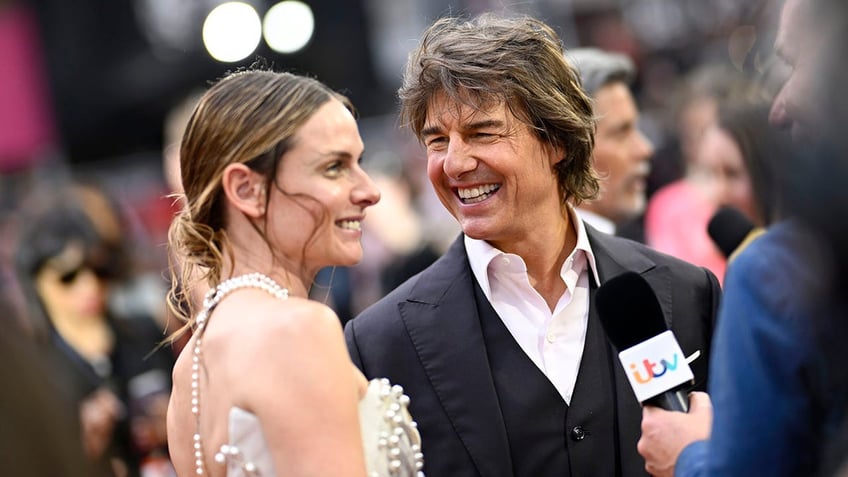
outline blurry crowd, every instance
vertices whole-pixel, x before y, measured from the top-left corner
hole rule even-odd
[[[3,475],[170,476],[164,428],[172,365],[181,346],[166,339],[179,325],[165,310],[168,258],[164,244],[166,226],[179,207],[178,142],[197,95],[192,92],[176,104],[164,124],[161,168],[142,199],[128,199],[112,177],[78,169],[59,157],[0,172],[0,287],[2,294],[0,391],[0,462],[14,466]],[[794,162],[790,136],[768,124],[769,108],[786,70],[771,50],[775,20],[764,12],[739,63],[732,61],[731,54],[706,57],[663,83],[669,86],[661,103],[656,98],[657,68],[644,71],[637,60],[629,83],[642,117],[646,155],[641,187],[645,202],[617,224],[616,232],[711,270],[722,281],[731,257],[708,233],[709,222],[722,208],[733,207],[757,230],[791,214],[809,218],[834,253],[827,258],[836,289],[845,284],[848,202],[844,198],[845,160],[844,134],[838,130],[847,111],[842,101],[822,102],[831,109],[834,144],[814,161]],[[397,130],[396,121],[364,118],[361,125],[367,152],[365,164],[383,194],[363,223],[365,260],[355,267],[327,269],[319,275],[310,294],[333,307],[344,322],[438,258],[460,231],[430,190],[423,151],[407,131]],[[834,66],[833,79],[846,73]],[[39,442],[37,455],[27,442]]]
[[[3,411],[38,415],[45,407],[62,417],[54,423],[40,417],[24,427],[4,428],[8,431],[26,429],[36,441],[52,436],[54,427],[75,436],[65,446],[77,446],[89,475],[134,475],[167,461],[165,414],[171,386],[170,375],[174,359],[172,348],[158,345],[164,340],[162,315],[143,301],[149,301],[135,256],[134,241],[122,207],[96,183],[78,180],[56,182],[34,188],[21,197],[13,228],[4,229],[15,234],[7,238],[9,266],[3,288],[10,301],[4,305],[4,337],[38,357],[19,363],[18,372],[29,374],[47,390],[44,403],[28,402],[30,388],[15,389],[17,381],[12,381],[4,394]],[[30,466],[51,465],[61,469],[65,462],[34,456],[33,460],[19,459],[21,476]],[[3,452],[13,452],[15,442],[34,442],[17,435],[2,436]]]

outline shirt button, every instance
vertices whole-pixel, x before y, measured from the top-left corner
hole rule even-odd
[[[570,436],[573,441],[580,441],[584,439],[588,433],[580,426],[576,426],[570,431]]]
[[[502,263],[505,265],[509,265],[510,263],[510,258],[505,256],[501,258]]]
[[[548,343],[554,343],[556,340],[556,336],[555,334],[551,332],[552,333],[547,333],[545,338]]]

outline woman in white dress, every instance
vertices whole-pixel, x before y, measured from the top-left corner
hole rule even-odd
[[[178,475],[345,476],[418,475],[422,458],[415,424],[406,411],[407,397],[384,381],[367,382],[349,360],[338,318],[329,307],[306,298],[315,274],[324,266],[351,266],[362,258],[360,226],[368,208],[378,202],[380,194],[359,163],[364,147],[348,100],[312,78],[267,71],[246,71],[229,75],[212,86],[200,100],[185,130],[180,149],[181,176],[185,193],[185,208],[172,224],[169,242],[179,266],[172,267],[173,284],[168,303],[184,313],[193,335],[177,361],[168,413],[168,443]],[[203,304],[184,300],[198,287],[210,289]]]

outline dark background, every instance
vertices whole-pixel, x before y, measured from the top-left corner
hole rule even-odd
[[[327,0],[309,2],[316,17],[316,30],[310,44],[296,54],[283,55],[273,52],[262,40],[255,53],[242,62],[225,64],[213,60],[200,45],[201,17],[190,26],[196,30],[195,40],[181,49],[156,49],[144,32],[133,0],[32,0],[29,4],[36,18],[44,53],[43,60],[47,74],[62,148],[70,163],[97,161],[142,151],[158,150],[161,146],[163,118],[169,109],[190,91],[199,88],[230,70],[246,66],[258,60],[280,69],[312,74],[335,89],[343,90],[351,96],[363,116],[386,113],[392,109],[391,92],[382,90],[375,77],[365,30],[368,26],[360,0],[333,1]],[[261,15],[271,6],[259,1],[255,6]]]
[[[240,63],[223,64],[212,59],[202,47],[200,33],[203,19],[221,0],[0,0],[0,14],[8,7],[26,8],[35,21],[41,57],[32,59],[43,69],[55,126],[56,152],[69,164],[81,164],[161,151],[163,122],[166,112],[187,94],[229,71],[261,60],[277,69],[310,74],[350,96],[363,118],[394,114],[395,95],[406,54],[427,24],[442,14],[456,15],[505,10],[538,16],[558,30],[567,47],[596,46],[629,54],[640,67],[636,90],[645,107],[664,107],[670,88],[665,88],[694,65],[712,58],[727,60],[729,40],[740,26],[762,21],[762,11],[774,2],[766,0],[537,0],[509,3],[492,0],[306,0],[315,14],[315,31],[311,42],[297,54],[283,55],[271,51],[262,40],[255,53]],[[262,16],[277,0],[247,0]],[[656,92],[641,91],[642,81],[648,76]],[[167,42],[162,35],[182,36],[183,42]],[[159,16],[149,14],[153,5],[160,5]],[[654,133],[656,142],[662,142],[661,131]],[[387,54],[394,58],[386,64]]]

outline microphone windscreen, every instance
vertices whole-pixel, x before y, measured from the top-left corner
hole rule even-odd
[[[732,207],[722,207],[714,214],[709,223],[707,230],[710,237],[721,251],[725,257],[729,257],[745,239],[755,226],[747,217],[738,210]]]
[[[659,303],[653,290],[644,278],[636,272],[628,271],[610,279],[599,287],[596,293],[596,306],[601,323],[610,341],[618,351],[622,351],[662,333],[668,329]]]

